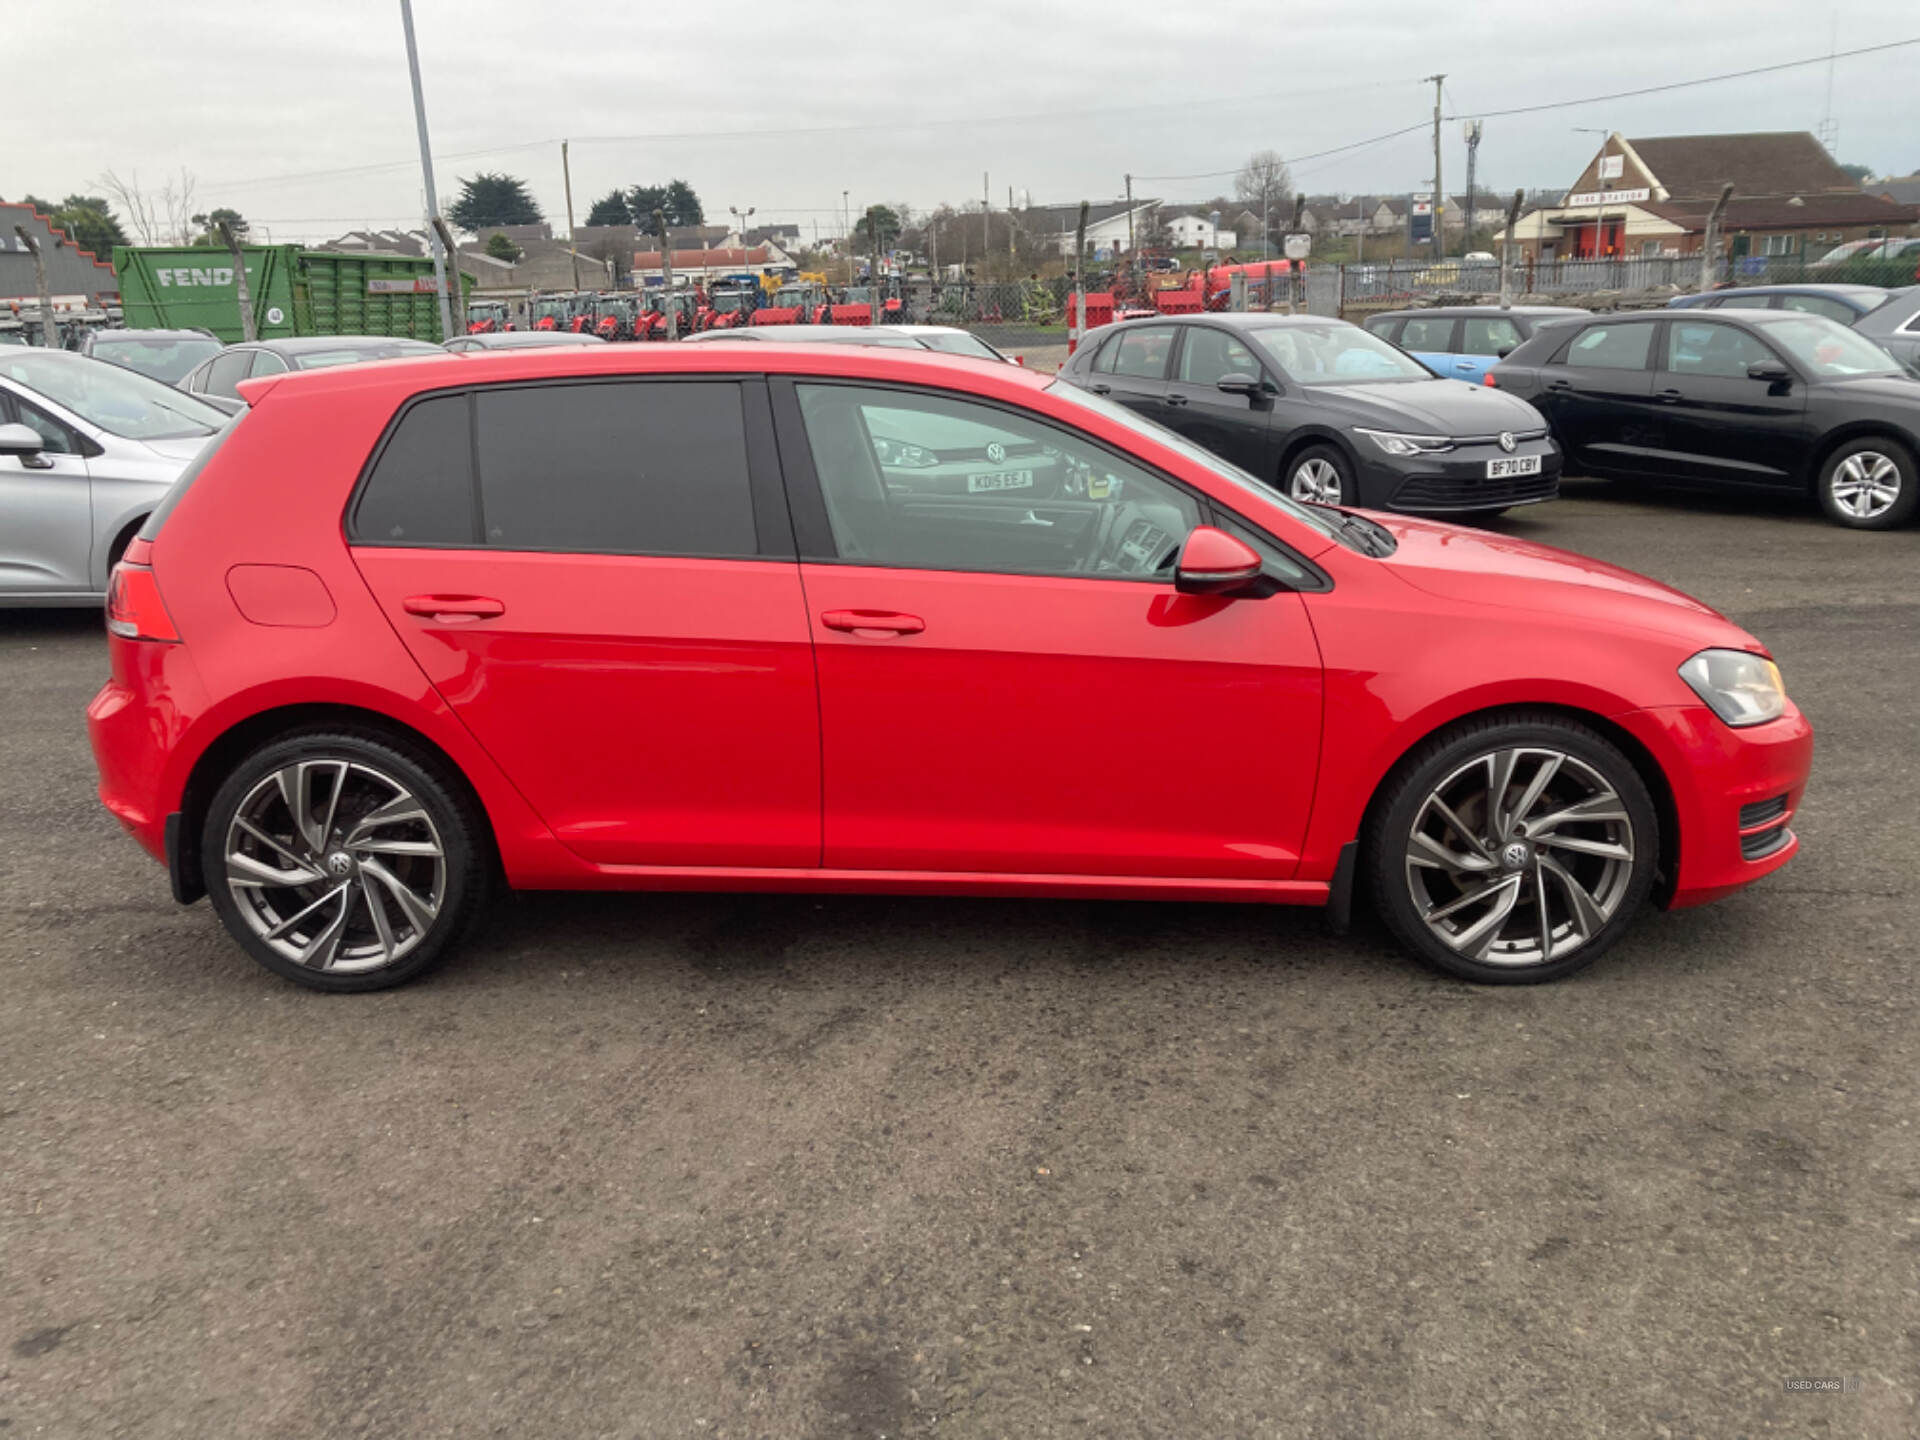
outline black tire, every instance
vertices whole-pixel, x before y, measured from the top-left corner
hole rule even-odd
[[[1896,528],[1910,521],[1920,503],[1920,474],[1911,451],[1891,437],[1865,436],[1844,443],[1825,459],[1815,484],[1816,498],[1827,519],[1846,528],[1881,531]],[[1856,487],[1869,478],[1874,482],[1871,498]],[[1889,484],[1894,493],[1889,503],[1880,499]]]
[[[461,940],[485,903],[492,868],[490,835],[478,804],[434,756],[389,736],[343,727],[326,727],[284,736],[256,749],[239,762],[214,794],[202,827],[201,852],[210,902],[228,931],[253,958],[277,975],[316,990],[345,993],[389,989],[427,972]],[[292,809],[274,776],[304,762],[317,762],[302,803],[316,832],[332,822],[322,845],[296,831]],[[315,876],[313,883],[234,884],[229,867],[229,836],[249,860],[294,876],[303,861]],[[288,921],[308,907],[316,918],[290,931],[281,944],[314,952],[324,944],[337,914],[343,922],[329,955],[335,968],[321,968],[279,949],[269,937],[273,920]],[[350,845],[357,826],[376,808],[398,817],[369,826],[358,847]],[[234,825],[244,806],[256,830],[242,835]],[[329,891],[341,895],[341,911],[324,899]],[[437,857],[419,852],[422,845],[437,847]],[[408,906],[402,887],[411,893],[418,908]],[[381,925],[369,907],[378,903]]]
[[[1525,984],[1556,980],[1594,961],[1615,942],[1645,905],[1655,879],[1660,844],[1657,810],[1636,768],[1617,747],[1589,727],[1552,712],[1519,712],[1464,722],[1421,743],[1383,783],[1363,837],[1367,871],[1375,901],[1392,933],[1413,953],[1452,976],[1487,984]],[[1428,808],[1430,798],[1457,785],[1471,786],[1482,758],[1517,750],[1522,756],[1500,788],[1506,807],[1518,812],[1533,774],[1545,768],[1548,754],[1562,757],[1525,817],[1538,816],[1542,834],[1558,836],[1536,844],[1526,838],[1527,819],[1515,833],[1496,840],[1485,825],[1487,805],[1476,812],[1464,805],[1452,813],[1489,843],[1468,858],[1489,868],[1463,882],[1425,857],[1432,853],[1415,826],[1429,837],[1439,812]],[[1443,913],[1450,896],[1466,903],[1468,888],[1514,886],[1507,920],[1494,924],[1489,946],[1513,946],[1507,953],[1474,953],[1470,935],[1477,917],[1492,914],[1499,898],[1459,910],[1457,921]],[[1564,829],[1545,830],[1548,816],[1563,813],[1584,791],[1596,797],[1598,809],[1618,809],[1619,819],[1563,821]],[[1527,960],[1526,930],[1537,932],[1539,890],[1548,891],[1545,959]],[[1598,844],[1631,851],[1630,860],[1572,851],[1571,846]],[[1578,914],[1571,885],[1595,902],[1593,911]],[[1603,784],[1619,802],[1617,808],[1597,799],[1590,782]],[[1462,932],[1452,944],[1435,927],[1458,925]],[[1517,841],[1526,857],[1510,861],[1506,855]],[[1415,888],[1444,887],[1439,894],[1416,895]],[[1442,835],[1458,836],[1451,826],[1439,825]]]
[[[1361,505],[1354,465],[1345,453],[1335,445],[1315,443],[1289,457],[1280,479],[1280,488],[1283,494],[1302,503],[1320,503],[1342,506]],[[1307,493],[1331,484],[1333,491],[1317,495]]]

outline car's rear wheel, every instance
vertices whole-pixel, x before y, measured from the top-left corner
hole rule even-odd
[[[213,797],[204,823],[201,850],[210,899],[227,929],[258,962],[285,978],[322,991],[368,991],[396,985],[425,972],[461,936],[484,898],[486,869],[482,827],[471,801],[436,773],[431,761],[371,734],[329,729],[291,736],[258,748],[237,766]]]
[[[1910,520],[1920,502],[1920,478],[1911,452],[1891,438],[1873,436],[1850,441],[1828,455],[1817,482],[1817,499],[1828,518],[1848,528],[1879,530],[1892,529]]]
[[[1375,809],[1367,841],[1373,889],[1391,931],[1415,953],[1451,974],[1484,983],[1535,983],[1561,977],[1590,963],[1616,941],[1651,892],[1659,848],[1658,817],[1643,779],[1619,749],[1588,727],[1554,714],[1534,714],[1471,721],[1424,744],[1395,772]]]
[[[1297,502],[1330,505],[1357,505],[1359,500],[1350,462],[1336,447],[1315,444],[1297,453],[1288,461],[1285,493]]]

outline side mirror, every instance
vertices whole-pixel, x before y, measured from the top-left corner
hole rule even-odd
[[[1259,399],[1264,393],[1264,382],[1260,377],[1242,372],[1231,372],[1220,377],[1216,382],[1216,388],[1223,393],[1241,395],[1253,399]]]
[[[1778,360],[1770,359],[1752,362],[1747,369],[1747,374],[1750,379],[1772,383],[1782,383],[1792,380],[1792,373],[1786,364]]]
[[[1175,587],[1180,593],[1199,595],[1228,595],[1250,586],[1262,577],[1262,558],[1246,543],[1218,529],[1201,525],[1190,532],[1182,548],[1176,567]]]
[[[1501,359],[1505,359],[1517,349],[1517,345],[1511,344],[1498,347],[1497,354],[1497,358]]]
[[[41,469],[49,468],[52,462],[43,456],[45,442],[37,431],[22,423],[0,424],[0,454],[18,457],[24,467]]]

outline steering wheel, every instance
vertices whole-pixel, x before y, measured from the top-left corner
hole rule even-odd
[[[1160,573],[1177,554],[1182,537],[1163,527],[1148,506],[1124,501],[1104,508],[1093,552],[1095,558],[1092,568],[1097,572],[1147,575]],[[1141,521],[1147,522],[1148,531],[1131,544],[1128,538]]]

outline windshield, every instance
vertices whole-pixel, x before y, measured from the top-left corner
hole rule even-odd
[[[100,335],[94,338],[91,357],[128,368],[168,384],[175,384],[201,362],[224,348],[221,342],[211,338],[190,336],[154,337]]]
[[[1320,534],[1334,537],[1341,512],[1334,510],[1318,510],[1295,502],[1238,467],[1172,431],[1142,417],[1127,408],[1058,379],[1046,387],[1047,394],[1103,416],[1127,430],[1162,445],[1263,502],[1275,506]]]
[[[0,361],[0,373],[62,406],[80,418],[116,436],[142,441],[207,435],[225,426],[227,413],[135,371],[69,353],[35,348],[6,354]]]
[[[1901,374],[1901,368],[1888,351],[1852,330],[1826,317],[1810,316],[1766,324],[1762,333],[1809,372],[1824,378]]]
[[[1251,329],[1244,332],[1258,344],[1290,381],[1306,386],[1342,384],[1356,382],[1431,380],[1433,373],[1391,345],[1356,325],[1330,320],[1323,324],[1293,324]]]
[[[295,366],[301,370],[313,370],[348,364],[444,353],[440,347],[423,342],[404,340],[397,340],[387,345],[319,350],[301,353],[294,357]]]
[[[998,361],[1003,358],[990,345],[969,333],[936,333],[921,334],[918,338],[928,348],[937,351]]]

